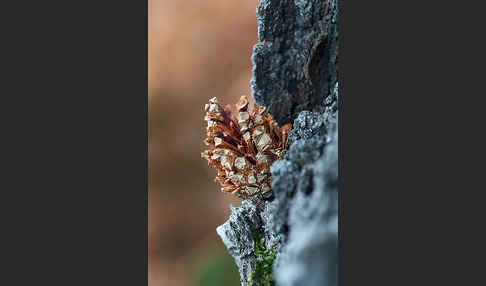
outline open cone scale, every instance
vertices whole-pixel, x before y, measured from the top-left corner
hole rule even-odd
[[[209,149],[201,153],[202,157],[208,160],[208,164],[217,170],[215,181],[220,183],[222,192],[231,193],[241,198],[246,199],[258,193],[267,196],[271,195],[271,179],[270,167],[273,162],[282,158],[288,146],[288,135],[291,125],[287,124],[280,128],[277,123],[264,107],[255,104],[253,110],[249,110],[249,104],[246,96],[241,96],[236,105],[236,111],[234,115],[229,104],[224,108],[219,104],[217,98],[211,98],[205,106],[207,127],[207,137],[204,141]]]

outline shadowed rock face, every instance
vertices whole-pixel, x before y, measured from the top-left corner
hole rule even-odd
[[[280,124],[292,122],[294,126],[289,135],[290,146],[282,161],[277,161],[271,166],[273,199],[268,200],[258,197],[245,200],[240,208],[232,207],[232,214],[226,223],[216,229],[239,267],[242,285],[258,285],[249,279],[250,273],[254,271],[255,263],[253,233],[264,232],[267,249],[277,250],[273,273],[276,285],[288,286],[293,285],[337,285],[338,241],[338,128],[337,118],[338,86],[337,69],[338,51],[337,8],[335,0],[321,1],[314,0],[302,1],[287,1],[263,0],[257,10],[260,42],[255,46],[253,55],[254,75],[252,82],[253,93],[258,104],[265,105]]]
[[[337,99],[331,97],[333,88],[338,79],[338,21],[336,0],[263,0],[257,9],[258,29],[259,42],[254,46],[253,61],[253,77],[251,81],[253,95],[257,103],[268,107],[270,112],[281,125],[293,122],[300,112],[304,110],[323,112],[323,106],[331,104]]]

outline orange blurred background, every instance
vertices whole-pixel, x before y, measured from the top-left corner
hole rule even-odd
[[[149,263],[148,275],[149,286],[172,285],[239,285],[239,278],[236,266],[216,232],[216,227],[225,222],[230,214],[229,204],[240,206],[241,200],[219,192],[219,187],[214,181],[215,171],[209,168],[206,161],[200,158],[200,154],[204,149],[205,127],[203,106],[210,98],[216,96],[222,104],[234,104],[241,95],[250,95],[251,61],[252,48],[257,41],[257,23],[255,13],[258,0],[209,0],[205,1],[195,0],[148,0],[148,82],[149,104],[149,223],[148,243]]]

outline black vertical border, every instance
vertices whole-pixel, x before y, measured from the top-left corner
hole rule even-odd
[[[9,128],[2,128],[2,170],[2,218],[9,223],[2,222],[2,261],[6,266],[0,279],[1,285],[27,285],[31,284],[62,285],[148,285],[147,225],[148,197],[147,187],[148,109],[148,1],[106,1],[48,2],[12,3],[15,7],[5,7],[9,32],[1,39],[7,50],[2,66],[7,71],[2,90],[2,115]]]

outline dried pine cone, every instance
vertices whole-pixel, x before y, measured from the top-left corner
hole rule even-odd
[[[220,105],[215,97],[209,100],[209,104],[205,104],[207,127],[207,137],[204,142],[210,148],[201,154],[203,158],[208,159],[208,165],[213,166],[217,171],[216,181],[220,183],[222,192],[232,193],[241,198],[246,199],[260,192],[265,196],[270,195],[271,175],[269,168],[274,161],[282,158],[288,146],[288,132],[291,128],[291,124],[286,124],[281,129],[271,115],[265,112],[265,107],[261,107],[255,104],[252,111],[248,110],[248,101],[246,96],[242,96],[236,104],[237,112],[235,117],[228,104],[225,109]]]

